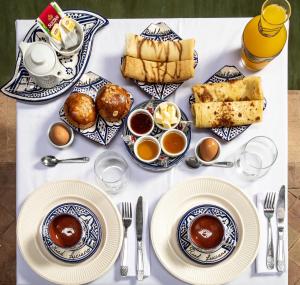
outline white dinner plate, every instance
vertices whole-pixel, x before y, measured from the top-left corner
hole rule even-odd
[[[158,203],[154,211],[151,223],[151,239],[154,250],[159,260],[168,271],[177,278],[187,283],[207,285],[227,283],[235,278],[252,263],[256,256],[258,251],[260,231],[259,222],[255,206],[240,189],[225,181],[213,178],[199,178],[187,181],[176,186],[165,194]],[[186,211],[198,205],[207,203],[217,205],[227,210],[231,215],[237,225],[239,234],[239,238],[237,246],[232,254],[226,260],[214,265],[199,265],[186,257],[179,247],[177,237],[177,229],[178,223]]]
[[[31,268],[39,275],[49,281],[58,284],[81,284],[90,282],[98,278],[106,272],[114,263],[120,251],[123,235],[123,228],[120,214],[116,207],[106,193],[99,189],[89,184],[78,181],[57,181],[59,182],[49,183],[42,186],[31,194],[24,203],[18,217],[17,230],[17,240],[19,248],[24,258]],[[88,259],[81,263],[73,264],[68,264],[57,259],[50,254],[45,248],[41,241],[39,233],[40,226],[47,213],[57,205],[70,202],[79,203],[88,207],[98,218],[102,229],[103,237],[100,245],[96,252]]]

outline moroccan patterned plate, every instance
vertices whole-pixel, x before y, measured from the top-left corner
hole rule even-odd
[[[70,10],[65,12],[67,15],[76,20],[83,26],[84,34],[84,40],[83,45],[78,54],[68,57],[58,55],[60,63],[64,66],[65,70],[63,74],[64,79],[56,86],[48,89],[37,86],[32,80],[23,64],[23,60],[21,51],[18,52],[15,73],[13,77],[6,85],[1,88],[1,91],[5,94],[16,99],[33,102],[37,102],[52,99],[63,94],[74,85],[83,73],[88,63],[92,48],[92,43],[95,33],[102,27],[108,24],[108,20],[105,18],[91,12],[80,10]],[[25,37],[23,41],[27,42],[42,41],[48,42],[47,37],[40,28],[36,22]]]
[[[124,127],[123,136],[122,135],[127,150],[129,153],[131,158],[141,167],[147,170],[158,172],[161,171],[165,171],[170,169],[181,161],[189,147],[191,139],[191,130],[190,123],[187,117],[184,112],[180,108],[181,114],[181,121],[176,128],[182,130],[185,134],[187,138],[187,146],[186,151],[182,154],[176,157],[172,158],[168,156],[162,152],[159,158],[155,161],[151,163],[145,163],[139,160],[135,155],[133,146],[137,138],[132,134],[127,126],[127,121]],[[155,100],[151,99],[150,101],[145,101],[134,107],[132,111],[139,109],[147,109],[152,115],[157,105],[158,105],[165,100]],[[165,131],[162,130],[155,125],[153,130],[150,135],[155,137],[159,139]]]
[[[93,126],[87,129],[83,130],[77,128],[70,123],[67,119],[65,115],[63,105],[59,112],[60,118],[72,128],[79,133],[85,137],[102,145],[106,145],[110,143],[110,142],[121,128],[125,118],[117,122],[109,122],[105,120],[98,115],[96,122]],[[82,75],[82,76],[76,84],[72,92],[81,92],[86,94],[90,96],[94,99],[96,98],[98,90],[110,82],[107,80],[92,72],[88,72]],[[131,106],[134,100],[132,95],[130,93],[131,101]]]
[[[205,83],[209,83],[222,82],[233,80],[241,79],[245,77],[235,66],[229,66],[227,65],[223,67],[207,80]],[[226,141],[230,141],[234,139],[241,134],[249,127],[252,125],[245,125],[243,126],[229,127],[211,128],[211,131],[222,139]],[[191,104],[195,103],[195,100],[194,95],[191,95],[189,99],[189,103]],[[266,107],[266,99],[264,99],[264,110]]]
[[[55,208],[51,210],[44,220],[41,227],[41,237],[44,244],[47,250],[54,256],[60,260],[65,262],[76,263],[81,262],[92,256],[96,251],[100,244],[102,236],[101,226],[99,221],[95,214],[87,207],[81,204],[75,203],[65,203],[55,207]],[[62,214],[67,214],[72,216],[79,220],[83,228],[82,230],[83,234],[82,240],[80,241],[79,245],[73,248],[62,248],[54,244],[51,239],[48,230],[49,225],[53,219]]]
[[[175,33],[166,23],[161,22],[156,24],[152,23],[141,33],[141,37],[142,36],[146,38],[160,41],[175,40],[181,40],[182,38]],[[165,99],[178,89],[182,84],[182,83],[157,84],[154,84],[133,80],[143,91],[152,97],[159,99]],[[196,51],[194,51],[194,68],[196,68],[198,61],[198,55]]]
[[[197,206],[187,211],[184,215],[180,221],[178,225],[177,234],[178,242],[181,249],[186,256],[195,262],[201,264],[215,264],[220,262],[226,259],[234,250],[237,244],[238,238],[238,230],[236,225],[233,219],[229,213],[224,209],[215,205],[206,204]],[[189,226],[195,217],[202,214],[210,215],[215,217],[219,219],[222,223],[224,227],[225,231],[225,241],[220,247],[209,253],[197,248],[193,246],[188,236],[188,230]]]

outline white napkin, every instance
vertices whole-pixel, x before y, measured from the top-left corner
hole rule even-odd
[[[266,268],[267,239],[268,241],[268,224],[267,219],[264,214],[264,201],[266,194],[267,193],[258,193],[256,199],[258,216],[260,221],[260,246],[257,257],[256,258],[256,273],[261,274],[273,274],[278,273],[276,269],[276,257],[277,235],[277,226],[275,213],[274,211],[274,215],[271,219],[272,231],[273,236],[274,256],[274,269],[271,270]]]
[[[132,210],[132,221],[131,225],[128,229],[128,254],[127,258],[128,264],[128,277],[136,277],[137,258],[137,254],[136,223],[136,209],[137,199],[133,201],[125,201],[127,202],[131,202]],[[148,210],[148,204],[143,198],[143,248],[144,270],[144,276],[146,277],[150,276],[150,235],[149,231]],[[120,202],[118,206],[119,208],[121,214],[122,212],[122,207]],[[120,258],[122,254],[122,250],[121,249]]]

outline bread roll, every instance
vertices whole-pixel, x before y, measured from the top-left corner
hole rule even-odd
[[[68,121],[74,126],[81,129],[85,129],[89,128],[95,124],[97,115],[94,102],[92,98],[88,95],[82,93],[74,92],[67,98],[64,104],[64,109],[65,115]]]
[[[139,81],[153,83],[177,83],[182,82],[193,77],[194,75],[194,60],[188,60],[172,62],[158,62],[143,60],[127,56],[124,56],[122,64],[122,73],[124,77],[135,79]]]
[[[122,119],[127,115],[129,111],[131,106],[131,102],[129,93],[123,88],[117,85],[111,84],[106,84],[103,88],[99,90],[96,99],[96,105],[99,115],[105,120],[109,122],[116,122]]]
[[[177,40],[159,41],[150,39],[137,35],[132,34],[128,34],[126,40],[126,46],[125,55],[132,57],[151,61],[164,62],[179,61],[188,60],[192,60],[193,58],[195,43],[194,39],[181,40]]]
[[[263,100],[263,93],[261,83],[261,78],[256,76],[250,76],[243,79],[237,80],[233,80],[225,82],[212,83],[202,84],[197,84],[192,87],[192,90],[195,98],[195,102],[221,102],[236,101],[240,101]]]

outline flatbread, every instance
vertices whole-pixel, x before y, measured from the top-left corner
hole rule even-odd
[[[143,60],[136,58],[125,56],[122,63],[121,70],[124,77],[135,79],[139,81],[153,83],[178,83],[194,77],[194,60],[188,60],[172,62],[159,62]]]
[[[194,103],[192,106],[192,112],[194,116],[195,120],[195,126],[199,128],[227,127],[244,125],[248,125],[254,123],[262,121],[263,113],[263,100],[254,100],[250,101],[221,102]]]
[[[125,56],[133,57],[151,61],[163,62],[167,62],[188,60],[192,60],[193,58],[195,43],[195,39],[179,40],[157,41],[158,40],[147,39],[141,36],[132,34],[128,34],[126,40]]]
[[[192,90],[195,98],[195,102],[219,102],[240,101],[263,100],[263,93],[261,83],[261,78],[256,76],[250,76],[243,79],[238,80],[234,80],[226,82],[211,83],[203,84],[197,84],[192,87]]]

